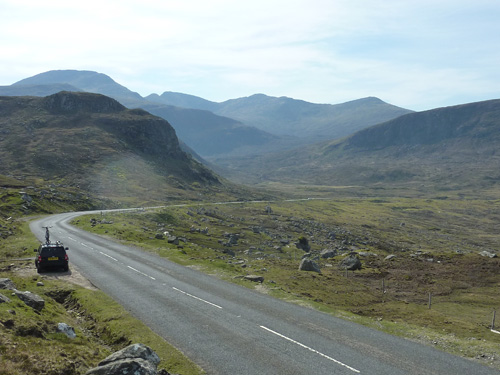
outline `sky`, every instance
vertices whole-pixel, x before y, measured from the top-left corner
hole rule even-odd
[[[106,74],[119,83],[144,96],[167,91],[182,92],[218,102],[260,93],[272,96],[285,96],[310,102],[335,104],[372,96],[398,106],[418,111],[477,101],[500,98],[500,0],[179,0],[90,0],[82,1],[60,0],[0,0],[0,84],[5,86],[46,71],[62,69],[90,70]]]

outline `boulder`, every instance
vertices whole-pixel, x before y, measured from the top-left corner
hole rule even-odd
[[[321,270],[318,264],[312,260],[308,258],[303,258],[299,266],[299,270],[304,271],[311,271],[321,273]]]
[[[343,269],[352,270],[357,270],[361,269],[362,265],[361,261],[355,253],[351,253],[339,263],[339,268]]]
[[[179,243],[179,239],[175,236],[169,236],[167,240],[168,242],[168,243],[176,245],[180,244]]]
[[[295,243],[296,247],[306,252],[309,252],[311,249],[310,245],[306,237],[301,236],[299,239],[299,241]]]
[[[150,348],[142,344],[133,344],[109,356],[99,363],[98,367],[96,367],[87,371],[86,375],[141,375],[157,375],[157,367],[160,361],[160,359],[156,353]]]
[[[58,323],[57,327],[57,331],[63,333],[69,338],[73,339],[76,338],[76,334],[73,327],[72,327],[65,323]]]
[[[486,251],[481,251],[479,254],[482,256],[492,258],[496,258],[497,256],[497,254],[491,252],[484,250]]]
[[[391,260],[393,259],[397,257],[395,256],[397,255],[391,254],[387,256],[386,255],[385,260]]]
[[[44,308],[45,302],[41,297],[31,292],[27,291],[23,292],[17,291],[15,291],[15,295],[20,299],[27,305],[38,311],[40,311]]]
[[[133,344],[119,351],[112,354],[100,362],[99,365],[100,366],[113,362],[120,360],[127,359],[142,359],[148,362],[151,362],[155,367],[160,363],[160,359],[156,353],[149,347],[143,344],[137,343],[138,344]]]
[[[96,367],[87,371],[86,375],[153,375],[157,375],[157,368],[151,363],[147,361],[140,359],[125,359],[106,364],[101,366]]]
[[[14,283],[8,278],[0,278],[0,289],[14,290],[16,289]]]
[[[337,255],[337,251],[334,249],[326,249],[322,251],[321,252],[320,254],[321,258],[327,259],[335,257]]]
[[[0,295],[0,303],[9,303],[10,301],[11,300],[7,297],[1,294]]]
[[[254,282],[257,282],[262,283],[264,281],[264,277],[263,276],[253,275],[246,275],[248,276],[244,276],[244,279]]]

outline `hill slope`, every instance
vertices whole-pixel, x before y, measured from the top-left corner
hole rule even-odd
[[[145,200],[166,199],[192,191],[193,195],[197,195],[196,188],[201,186],[221,188],[220,182],[217,176],[182,151],[174,130],[166,121],[143,110],[129,110],[114,100],[99,94],[63,92],[46,97],[0,97],[0,174],[24,178],[29,177],[40,178],[53,183],[77,186],[95,194],[115,199],[141,198]]]
[[[487,101],[408,114],[387,122],[362,130],[343,140],[325,142],[288,152],[252,159],[235,159],[225,164],[236,175],[244,164],[246,169],[247,181],[275,181],[297,183],[329,185],[402,186],[420,188],[456,189],[469,188],[489,188],[500,183],[500,109],[500,100]],[[239,175],[243,181],[245,176]]]

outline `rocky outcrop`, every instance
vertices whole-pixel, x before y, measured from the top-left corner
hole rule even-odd
[[[87,371],[86,375],[155,375],[159,374],[157,367],[160,361],[160,359],[156,353],[149,347],[139,343],[137,344],[133,344],[109,356],[100,362],[98,366]],[[160,372],[164,374],[165,370]]]

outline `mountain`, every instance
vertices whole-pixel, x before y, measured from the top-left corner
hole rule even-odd
[[[279,182],[340,186],[357,185],[385,188],[399,186],[440,190],[490,188],[497,185],[500,181],[500,100],[492,100],[408,114],[360,131],[342,140],[324,142],[294,150],[255,158],[242,158],[219,162],[242,180],[253,183],[274,181]],[[245,167],[245,175],[238,173]]]
[[[249,97],[229,100],[221,103],[215,103],[199,98],[177,93],[166,92],[160,96],[155,96],[154,100],[167,104],[199,109],[207,109],[219,115],[229,117],[275,135],[300,137],[305,144],[315,141],[340,138],[351,134],[358,130],[398,117],[411,111],[388,104],[377,98],[371,97],[334,105],[326,104],[316,104],[285,97],[272,97],[261,94],[253,95]]]
[[[149,100],[144,99],[138,94],[117,83],[108,76],[104,74],[91,71],[65,70],[53,70],[24,79],[9,86],[0,86],[0,95],[23,95],[46,96],[58,92],[57,88],[70,91],[80,91],[98,93],[111,97],[130,108],[142,108],[165,119],[175,128],[182,143],[186,142],[185,150],[191,150],[203,157],[225,154],[240,154],[244,152],[253,152],[254,148],[266,148],[269,142],[273,142],[280,138],[263,131],[243,124],[235,120],[205,111],[176,108],[170,105],[166,105],[155,99],[155,95],[148,96]]]
[[[83,91],[102,94],[113,98],[127,106],[133,106],[133,104],[142,102],[143,98],[138,94],[117,83],[107,75],[91,71],[67,70],[54,70],[35,75],[17,82],[12,85],[13,88],[21,89],[22,87],[37,86],[51,86],[59,84],[68,84],[75,88],[67,91]]]
[[[221,154],[228,155],[237,155],[245,154],[261,147],[268,147],[269,144],[279,141],[280,137],[269,134],[253,127],[247,126],[233,119],[216,115],[209,111],[189,109],[165,105],[156,105],[146,104],[141,107],[151,113],[166,119],[174,126],[179,137],[197,152],[204,157],[216,156]]]
[[[115,100],[99,94],[66,92],[61,92],[47,97],[0,97],[0,175],[13,176],[19,179],[28,178],[37,178],[49,183],[76,186],[95,195],[113,199],[155,201],[190,195],[196,198],[203,189],[221,190],[221,181],[215,174],[182,151],[174,130],[167,121],[140,109],[129,110]]]
[[[207,100],[196,96],[180,93],[165,91],[161,96],[157,94],[152,94],[144,98],[151,102],[170,105],[178,107],[211,111],[213,112],[217,109],[218,103]]]

